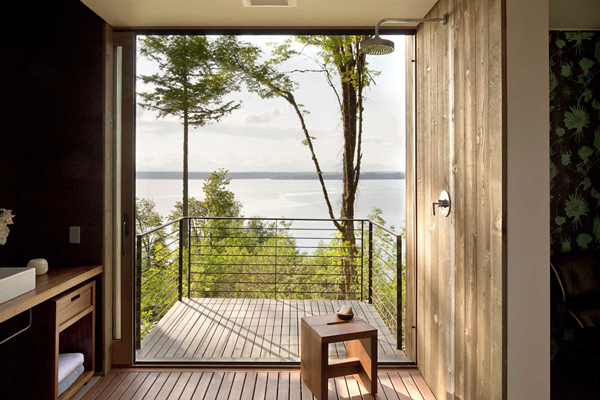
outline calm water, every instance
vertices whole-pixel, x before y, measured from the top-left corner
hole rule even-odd
[[[243,205],[243,213],[245,217],[258,216],[272,218],[329,218],[320,185],[318,180],[257,180],[233,179],[229,187]],[[363,180],[360,185],[356,203],[356,218],[366,218],[374,207],[380,208],[388,225],[404,226],[405,218],[405,180]],[[182,181],[176,180],[137,179],[137,197],[151,198],[155,201],[158,212],[165,217],[169,215],[176,201],[180,201],[182,194]],[[342,190],[341,181],[326,181],[330,197],[335,205],[339,204]],[[204,180],[190,180],[190,197],[203,198],[202,187]],[[340,213],[336,209],[336,217]]]

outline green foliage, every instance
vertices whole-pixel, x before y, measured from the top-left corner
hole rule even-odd
[[[571,42],[575,42],[574,46],[576,50],[577,54],[580,54],[582,49],[584,39],[585,40],[591,40],[594,35],[594,33],[590,32],[567,32],[565,35],[567,41]]]
[[[163,222],[162,216],[156,211],[156,207],[155,202],[151,199],[140,198],[136,198],[136,213],[135,211],[136,232],[141,233],[151,228],[160,226]]]
[[[150,75],[142,75],[138,77],[142,82],[153,86],[153,90],[137,94],[142,98],[141,107],[158,112],[158,118],[163,118],[170,115],[178,117],[183,123],[184,119],[192,126],[202,126],[211,122],[217,121],[240,107],[239,103],[232,101],[224,101],[224,96],[237,89],[237,84],[231,73],[219,67],[213,60],[213,44],[208,37],[197,35],[190,36],[182,35],[161,35],[159,36],[145,36],[140,42],[140,54],[156,63],[160,72]]]
[[[205,202],[194,197],[190,197],[188,201],[188,216],[193,217],[207,217],[208,213]],[[183,217],[183,205],[181,201],[177,201],[174,206],[174,211],[173,209],[169,216],[167,220],[172,221]]]
[[[184,297],[195,297],[269,299],[368,299],[368,253],[373,253],[373,303],[393,333],[397,329],[393,310],[396,303],[397,273],[405,274],[405,266],[401,255],[400,270],[397,263],[397,238],[385,228],[386,224],[380,209],[374,209],[370,218],[379,225],[373,225],[373,248],[369,250],[368,222],[356,222],[355,227],[360,243],[359,251],[355,251],[339,231],[315,245],[314,242],[300,244],[292,234],[293,224],[279,220],[265,220],[260,218],[234,219],[208,219],[206,215],[239,217],[242,206],[228,187],[227,171],[220,170],[213,173],[203,187],[205,201],[192,200],[193,208],[202,214],[191,220],[189,249],[180,248],[178,242],[172,243],[179,233],[179,222],[172,223],[157,231],[157,239],[142,250],[141,303],[142,338],[146,336],[179,297],[179,261],[181,252],[183,279],[181,290]],[[153,202],[145,199],[138,199],[140,220],[152,220],[156,215]],[[345,275],[347,264],[353,273],[349,280]],[[310,231],[300,229],[302,236],[311,235]],[[181,213],[180,207],[170,214],[176,216]],[[404,297],[406,288],[404,284],[400,290]]]
[[[230,183],[231,179],[227,178],[228,170],[220,169],[211,174],[207,180],[203,183],[204,200],[199,200],[193,197],[189,198],[189,209],[188,216],[193,217],[238,217],[242,216],[242,205],[232,192],[226,188]],[[183,217],[183,210],[182,202],[176,201],[174,209],[169,216],[170,221]]]
[[[135,220],[136,228],[136,234],[145,232],[162,225],[163,223],[163,218],[156,210],[156,206],[154,201],[150,199],[136,198]],[[141,244],[144,250],[148,255],[148,259],[143,259],[144,265],[149,265],[155,259],[153,250],[156,244],[164,245],[164,240],[160,231],[145,235],[142,239]]]
[[[302,144],[310,150],[316,173],[319,179],[330,218],[335,219],[333,209],[313,144],[315,137],[310,134],[306,118],[310,114],[305,106],[296,100],[295,92],[299,85],[290,76],[294,73],[316,72],[323,74],[338,102],[343,128],[343,136],[342,155],[344,160],[343,179],[345,192],[342,196],[341,217],[351,219],[354,215],[354,201],[360,177],[360,166],[362,158],[362,138],[364,89],[371,84],[378,73],[369,69],[365,55],[361,50],[361,43],[364,37],[359,35],[306,35],[287,40],[282,44],[274,47],[269,57],[260,48],[233,36],[222,36],[216,40],[215,51],[215,59],[226,69],[237,75],[250,91],[257,94],[262,98],[282,98],[294,108],[304,135]],[[294,57],[305,56],[294,48],[293,43],[316,49],[316,56],[309,58],[317,69],[283,71],[284,63]],[[344,224],[334,221],[334,225],[351,245],[355,246],[353,235],[346,231]]]
[[[564,123],[567,128],[571,130],[575,130],[575,134],[579,142],[584,134],[584,129],[588,126],[590,122],[588,113],[582,106],[578,105],[577,106],[571,107],[571,111],[565,113]]]
[[[594,219],[593,226],[593,233],[597,240],[600,240],[600,216],[598,215],[596,215]]]
[[[179,292],[189,292],[192,297],[296,298],[354,298],[365,291],[365,278],[364,255],[370,252],[379,260],[374,262],[374,293],[379,299],[375,303],[381,313],[387,311],[386,323],[395,331],[389,311],[395,307],[396,291],[397,274],[404,274],[403,263],[396,265],[397,239],[396,235],[387,230],[380,210],[375,210],[373,216],[380,224],[373,229],[379,243],[371,249],[363,236],[356,240],[357,226],[349,221],[334,222],[337,232],[314,248],[304,249],[290,232],[292,226],[283,222],[246,219],[220,219],[220,217],[240,217],[242,206],[228,188],[227,171],[221,170],[212,174],[203,186],[204,200],[190,199],[190,210],[184,210],[186,201],[177,203],[170,216],[175,219],[185,215],[192,215],[187,246],[174,246],[171,241],[179,232],[184,223],[173,223],[162,229],[163,241],[150,242],[142,258],[142,323],[147,331],[162,315]],[[149,36],[141,40],[141,54],[157,64],[160,73],[139,77],[143,82],[152,85],[152,91],[140,94],[142,107],[158,112],[159,119],[173,114],[183,122],[187,136],[187,125],[200,126],[219,120],[239,107],[239,103],[224,101],[225,95],[238,89],[241,84],[261,98],[282,98],[294,108],[304,135],[303,144],[309,148],[319,178],[330,217],[335,218],[313,144],[316,138],[309,133],[308,122],[309,110],[294,97],[299,85],[290,76],[297,72],[316,72],[322,74],[338,101],[343,128],[344,190],[342,197],[341,217],[351,219],[354,215],[354,201],[360,176],[364,91],[379,73],[369,68],[361,46],[363,35],[314,35],[295,37],[272,49],[268,56],[258,47],[235,36],[221,36],[214,40],[203,36]],[[306,57],[297,48],[297,44],[317,48],[316,57],[311,59],[317,69],[285,72],[284,63],[294,57]],[[186,277],[181,287],[172,277],[177,275],[180,268]]]
[[[551,247],[553,253],[566,252],[583,248],[595,251],[600,250],[600,237],[596,233],[600,228],[595,222],[600,208],[600,93],[598,89],[600,82],[600,32],[551,32],[550,37],[550,84],[553,91],[550,100],[550,150],[551,224]]]
[[[570,195],[568,199],[565,204],[565,212],[567,216],[573,219],[572,224],[574,229],[578,229],[581,223],[581,217],[586,216],[589,210],[586,199],[578,193],[574,195]]]
[[[205,200],[204,200],[208,214],[207,216],[216,217],[239,217],[241,212],[242,205],[235,197],[233,193],[226,188],[230,183],[231,179],[227,178],[228,171],[221,168],[220,170],[213,172],[203,185],[203,191],[205,194]]]
[[[582,249],[588,249],[588,245],[593,241],[593,237],[587,233],[583,233],[577,236],[577,242],[578,246]]]

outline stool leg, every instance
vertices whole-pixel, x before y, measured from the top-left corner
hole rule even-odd
[[[322,343],[317,336],[311,333],[310,328],[303,323],[301,333],[301,377],[304,382],[318,400],[328,400],[328,380],[325,375],[327,370],[328,362],[328,344]]]
[[[309,368],[310,362],[310,355],[311,351],[310,344],[310,331],[311,329],[302,318],[301,327],[301,377],[304,383],[311,389],[311,376]]]
[[[328,367],[328,344],[324,344],[319,342],[320,343],[315,343],[315,347],[319,349],[319,356],[318,361],[315,359],[319,368],[315,368],[315,374],[314,376],[316,381],[315,388],[313,393],[318,400],[328,400],[328,377],[327,379],[326,374]]]
[[[373,337],[349,341],[346,344],[346,351],[347,357],[356,357],[360,362],[362,367],[362,371],[355,375],[356,378],[371,395],[375,395],[377,391],[377,336],[371,336]]]

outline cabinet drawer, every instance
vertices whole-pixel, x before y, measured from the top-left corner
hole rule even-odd
[[[65,325],[70,325],[69,321],[76,319],[80,314],[89,312],[94,304],[94,296],[95,282],[92,282],[71,291],[61,296],[55,300],[57,309],[57,319],[58,324],[61,328]]]

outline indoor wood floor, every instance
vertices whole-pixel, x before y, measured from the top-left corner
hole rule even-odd
[[[390,332],[373,305],[358,301],[245,299],[208,298],[206,299],[185,299],[181,302],[177,302],[153,329],[141,343],[141,349],[136,352],[137,361],[283,361],[300,361],[300,319],[305,316],[333,313],[347,303],[352,305],[356,313],[378,329],[379,346],[378,351],[379,361],[409,363],[403,352],[396,348],[396,339]],[[343,343],[338,343],[329,347],[329,358],[345,358],[345,348]]]
[[[83,398],[83,400],[106,399],[117,400],[220,400],[310,400],[315,399],[307,386],[302,382],[299,371],[248,372],[244,371],[210,372],[195,372],[191,370],[186,372],[112,372],[93,386]],[[351,376],[329,379],[329,400],[355,399],[416,400],[436,400],[417,370],[408,369],[400,371],[380,371],[378,375],[378,393],[375,397],[365,393],[363,387]]]

